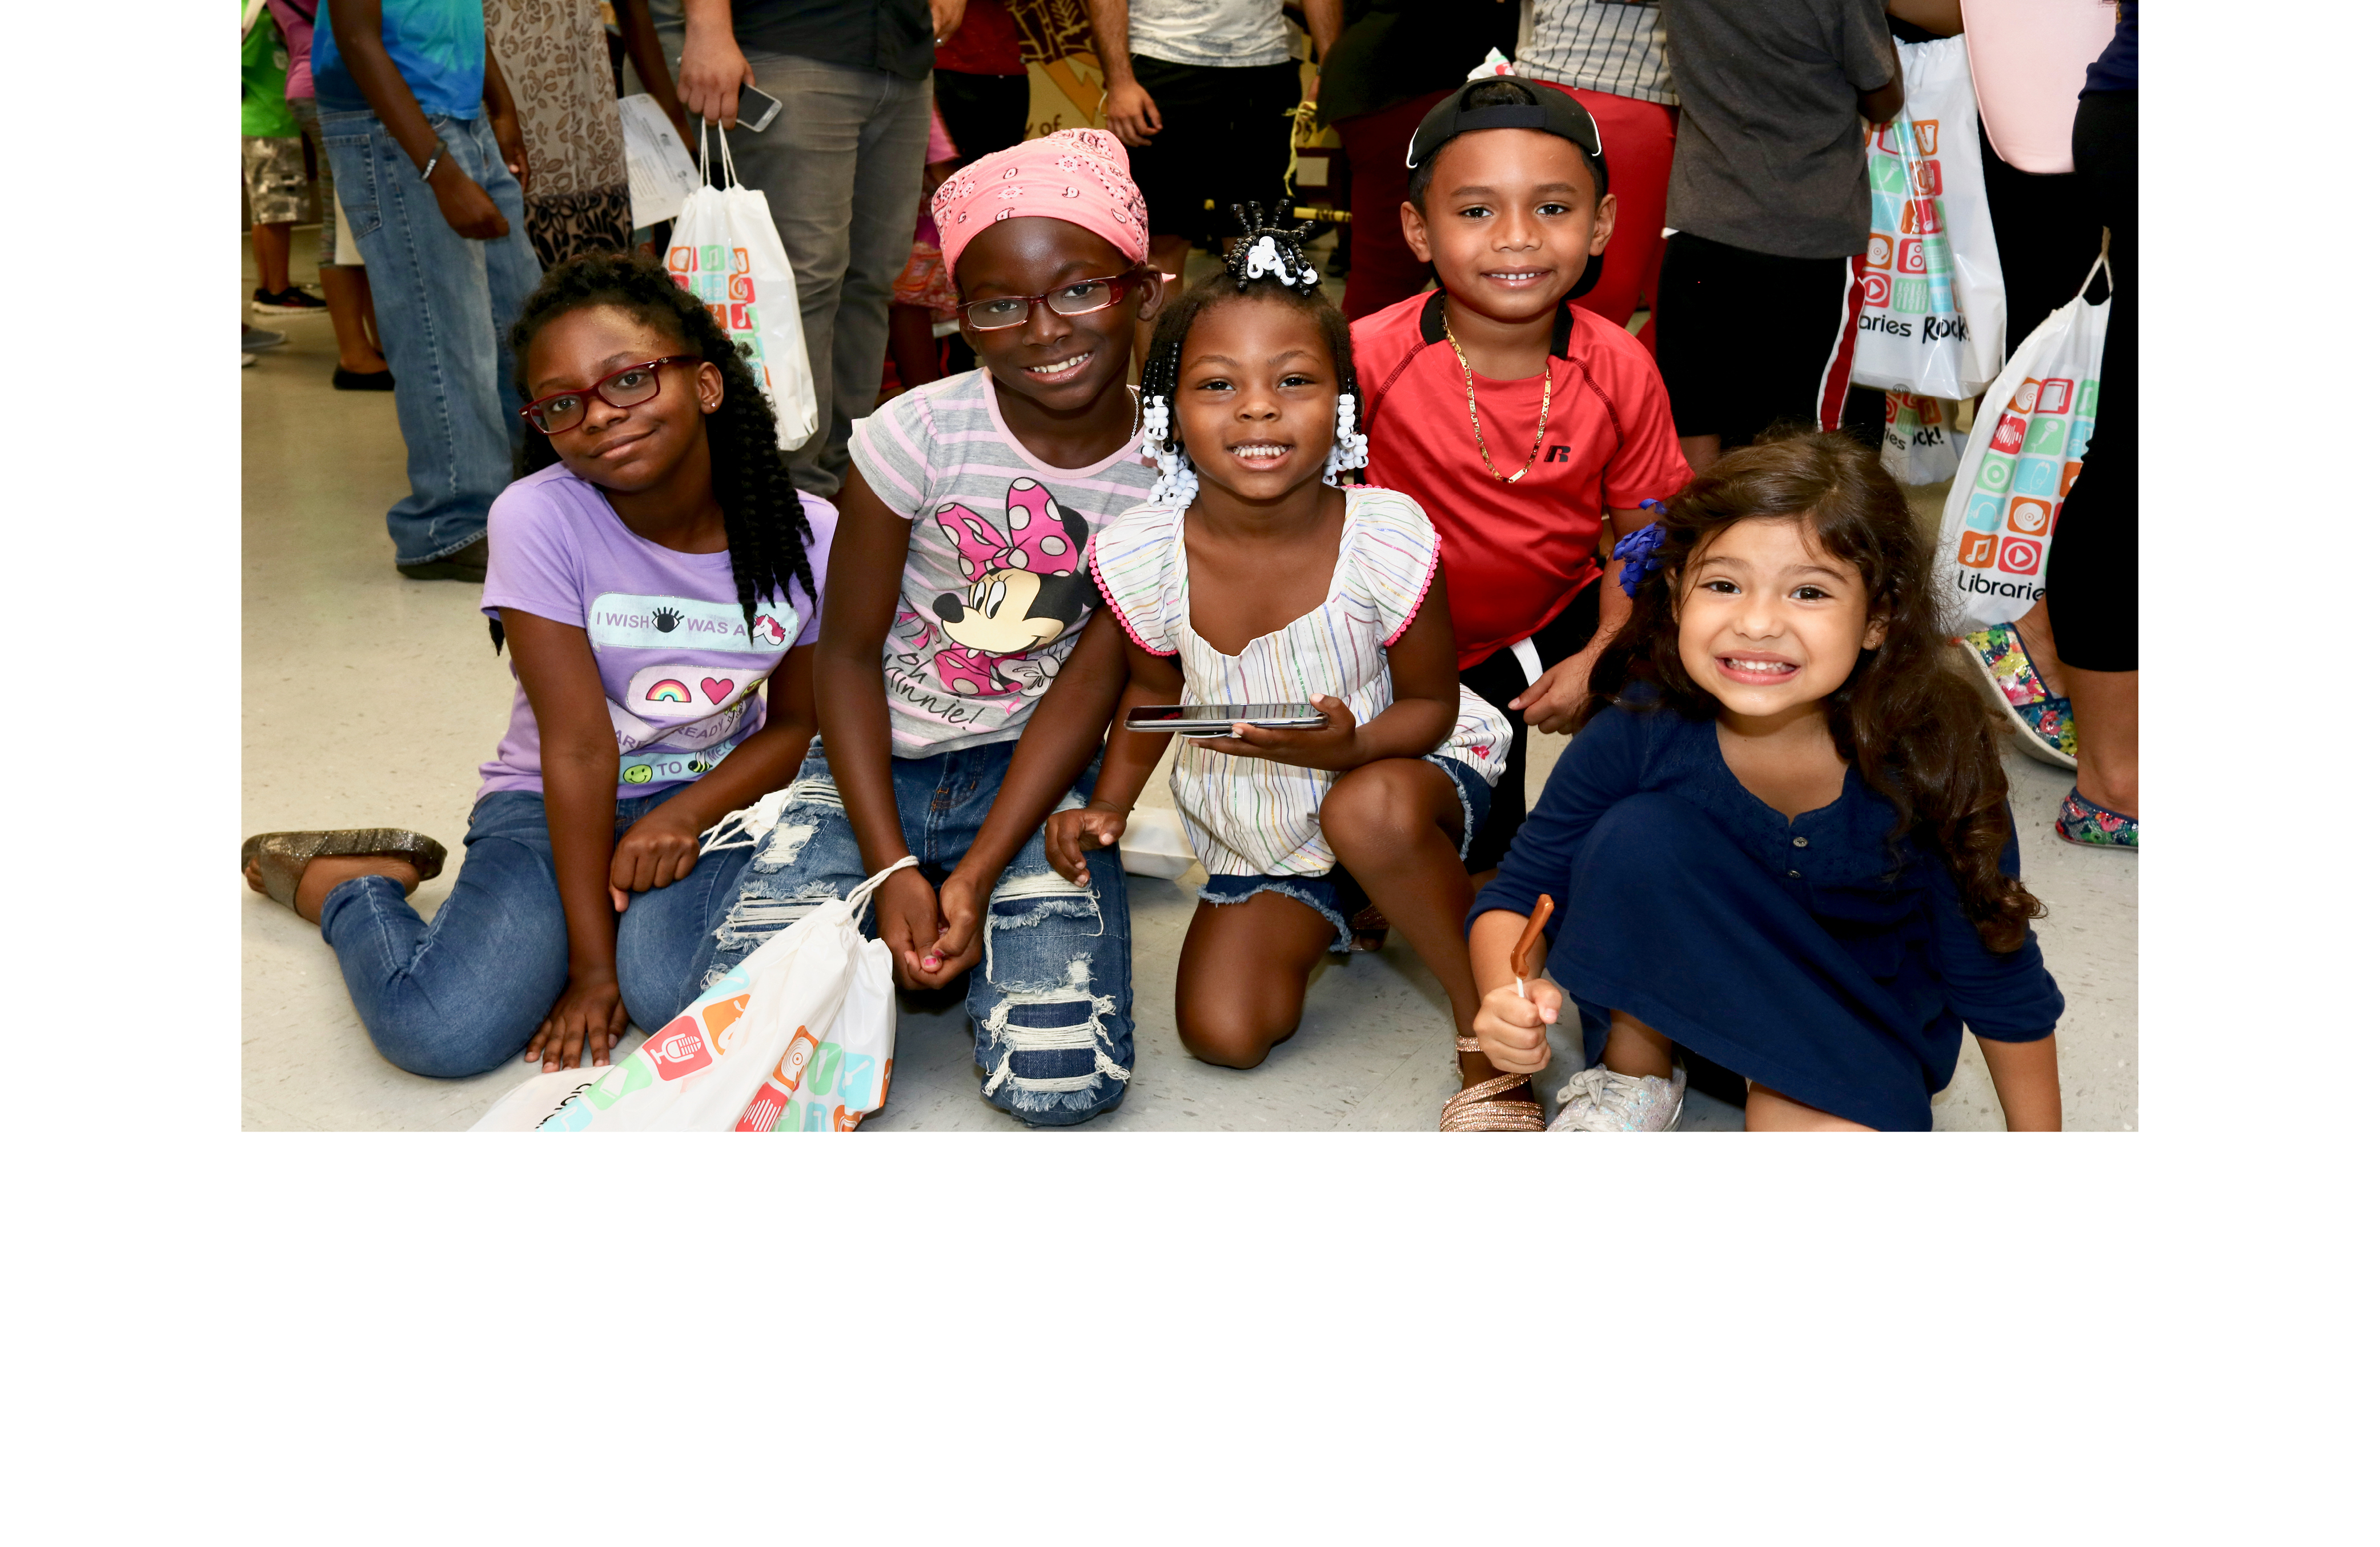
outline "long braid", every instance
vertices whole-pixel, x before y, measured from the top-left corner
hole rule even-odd
[[[1141,380],[1142,400],[1152,430],[1161,424],[1164,432],[1148,448],[1162,464],[1165,454],[1183,457],[1174,404],[1178,395],[1183,347],[1195,317],[1220,299],[1254,293],[1294,307],[1315,319],[1328,345],[1341,393],[1353,397],[1356,424],[1363,423],[1362,399],[1347,319],[1320,289],[1318,274],[1304,255],[1303,243],[1316,226],[1310,220],[1292,228],[1281,225],[1288,208],[1285,201],[1276,204],[1271,225],[1259,225],[1244,204],[1232,206],[1245,233],[1229,248],[1222,268],[1167,305],[1155,324]],[[1259,259],[1257,272],[1250,273],[1252,256]]]
[[[613,306],[681,338],[688,348],[719,368],[724,384],[722,402],[706,422],[714,496],[722,506],[737,598],[750,633],[760,602],[772,596],[790,603],[795,583],[815,602],[818,595],[807,552],[813,532],[777,447],[774,408],[761,391],[742,348],[728,338],[710,308],[674,282],[658,262],[642,254],[591,253],[549,269],[510,335],[517,381],[526,381],[526,354],[541,328],[561,316],[590,307]],[[560,460],[549,438],[532,430],[526,438],[518,469],[524,477]],[[491,618],[491,636],[502,650],[502,626]]]

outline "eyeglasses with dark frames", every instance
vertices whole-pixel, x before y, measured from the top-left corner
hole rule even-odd
[[[527,423],[550,437],[576,428],[584,420],[589,394],[614,408],[626,408],[653,399],[661,389],[661,368],[672,364],[701,362],[701,355],[679,355],[622,367],[591,385],[550,396],[528,404],[518,411]]]
[[[991,331],[1023,324],[1030,319],[1032,305],[1040,303],[1058,315],[1079,316],[1105,310],[1123,302],[1137,286],[1142,273],[1136,271],[1113,276],[1078,280],[1037,296],[993,298],[964,304],[960,310],[969,324],[978,331]]]

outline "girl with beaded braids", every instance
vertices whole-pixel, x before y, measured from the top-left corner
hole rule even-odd
[[[1165,746],[1161,736],[1128,728],[1129,711],[1146,705],[1303,702],[1319,711],[1319,726],[1280,730],[1237,723],[1231,735],[1180,744],[1171,786],[1195,850],[1209,872],[1176,970],[1176,1022],[1186,1049],[1205,1062],[1248,1069],[1298,1029],[1310,971],[1327,952],[1352,948],[1348,920],[1374,897],[1450,993],[1460,1032],[1476,1012],[1461,924],[1473,895],[1462,854],[1504,765],[1510,735],[1501,714],[1459,686],[1436,534],[1427,516],[1405,495],[1342,481],[1366,459],[1347,328],[1300,249],[1306,228],[1252,227],[1217,274],[1169,306],[1159,320],[1144,377],[1144,449],[1160,469],[1155,499],[1121,516],[1093,541],[1089,566],[1107,604],[1026,733],[1020,765],[1062,746],[1087,761],[1102,723],[1111,723],[1101,773],[1087,804],[1049,817],[1044,838],[1051,868],[1071,878],[1087,875],[1087,856],[1114,845]],[[1496,1099],[1525,1082],[1463,1051],[1465,1086],[1441,1121],[1447,1128],[1542,1126],[1533,1102]]]
[[[251,884],[322,927],[368,1030],[385,1057],[416,1074],[475,1075],[523,1052],[550,1069],[577,1066],[582,1049],[601,1066],[631,1019],[652,1030],[682,1006],[716,895],[732,890],[749,856],[701,842],[707,829],[792,780],[816,729],[810,670],[834,508],[792,488],[775,450],[774,417],[746,363],[708,310],[649,258],[594,253],[549,270],[511,336],[530,436],[524,474],[493,503],[482,610],[517,679],[510,725],[483,775],[454,892],[429,923],[405,899],[443,862],[443,848],[419,834],[387,829],[260,834],[242,854]]]

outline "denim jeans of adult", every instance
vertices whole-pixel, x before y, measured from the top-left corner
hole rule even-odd
[[[892,283],[908,262],[916,227],[930,111],[930,81],[799,57],[747,51],[757,87],[784,103],[784,110],[764,133],[735,132],[730,143],[741,181],[764,192],[794,272],[808,353],[819,397],[819,429],[785,460],[796,486],[832,499],[848,469],[847,445],[854,421],[871,413],[881,387]]]
[[[336,193],[366,263],[385,357],[395,379],[398,424],[407,447],[409,493],[388,510],[387,523],[399,564],[419,564],[454,554],[484,535],[490,505],[511,479],[521,435],[507,335],[541,274],[527,233],[520,186],[505,167],[486,118],[431,117],[446,158],[482,187],[509,224],[508,236],[485,241],[463,238],[449,225],[418,168],[370,111],[322,111],[320,117],[322,144],[333,163]]]
[[[1084,888],[1050,870],[1038,829],[1006,864],[989,896],[982,958],[969,972],[966,1004],[975,1028],[975,1060],[986,1076],[982,1094],[1030,1126],[1062,1126],[1080,1122],[1121,1102],[1134,1060],[1130,922],[1120,855],[1113,847],[1087,852],[1091,884]],[[760,836],[740,884],[711,917],[708,955],[689,986],[697,990],[722,976],[773,933],[858,884],[868,874],[820,744],[814,741],[775,827]],[[892,784],[905,838],[929,880],[939,885],[967,849],[990,810],[1015,743],[1003,742],[921,759],[892,759]],[[1096,764],[1061,802],[1060,810],[1082,806],[1096,781]],[[876,927],[872,907],[861,926],[873,938]]]
[[[541,795],[517,791],[489,794],[473,810],[461,870],[433,920],[423,921],[391,878],[372,876],[345,882],[328,894],[322,913],[322,937],[335,950],[354,1005],[381,1054],[411,1073],[449,1078],[478,1074],[518,1056],[565,986],[568,963],[566,931]],[[747,855],[740,850],[704,855],[689,876],[670,885],[634,895],[618,925],[614,955],[623,1000],[635,1025],[650,1031],[668,1022],[690,998],[691,973],[704,944],[703,928],[743,872]],[[615,834],[675,793],[674,789],[617,803]]]

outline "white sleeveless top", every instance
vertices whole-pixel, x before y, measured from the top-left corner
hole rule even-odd
[[[1439,565],[1439,535],[1413,499],[1390,490],[1349,487],[1339,554],[1324,602],[1312,611],[1230,656],[1213,648],[1190,627],[1183,506],[1142,505],[1121,513],[1093,541],[1089,567],[1112,612],[1136,644],[1152,654],[1180,657],[1185,703],[1304,702],[1318,694],[1338,697],[1362,725],[1378,716],[1395,698],[1385,649],[1411,626]],[[1195,851],[1211,875],[1321,875],[1337,862],[1320,830],[1318,813],[1335,774],[1217,752],[1186,737],[1177,749],[1172,788]],[[1430,757],[1466,764],[1492,786],[1502,774],[1512,735],[1503,714],[1463,687],[1455,726]]]

